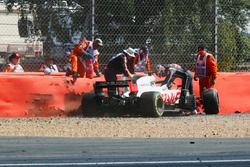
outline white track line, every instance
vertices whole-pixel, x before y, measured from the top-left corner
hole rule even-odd
[[[189,164],[208,163],[227,163],[246,162],[250,162],[250,159],[236,159],[234,160],[202,160],[184,161],[144,161],[126,162],[98,162],[80,163],[31,163],[7,164],[0,164],[0,167],[8,167],[25,166],[87,166],[110,165],[138,165],[157,164]]]

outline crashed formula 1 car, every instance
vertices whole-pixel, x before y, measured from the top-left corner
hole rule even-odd
[[[82,111],[85,116],[101,116],[105,112],[111,112],[117,109],[122,112],[123,109],[128,109],[133,112],[143,116],[150,117],[160,117],[165,114],[172,113],[192,113],[198,108],[197,104],[202,101],[204,112],[207,114],[217,114],[219,111],[219,101],[217,91],[214,89],[208,89],[204,91],[203,95],[200,100],[197,100],[195,96],[190,94],[187,89],[182,89],[183,79],[176,75],[173,75],[171,79],[167,77],[160,81],[157,81],[157,77],[153,76],[137,76],[130,80],[124,80],[113,82],[96,82],[94,86],[94,93],[90,94],[84,94],[82,101]],[[109,96],[106,90],[111,88],[116,90],[116,95]]]

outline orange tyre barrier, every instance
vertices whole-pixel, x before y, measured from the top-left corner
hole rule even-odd
[[[69,115],[74,114],[80,106],[82,94],[93,90],[93,86],[94,80],[84,78],[78,79],[76,83],[73,86],[71,82],[72,78],[66,77],[64,73],[59,73],[55,75],[51,76],[46,76],[42,73],[25,73],[21,74],[5,73],[0,73],[0,117],[33,117],[37,116],[41,117],[54,116],[65,116]]]
[[[60,116],[69,116],[75,114],[80,106],[82,96],[84,93],[93,91],[93,83],[98,80],[103,80],[103,78],[98,78],[90,79],[82,78],[78,79],[76,83],[72,85],[70,77],[65,77],[65,73],[60,73],[46,77],[43,73],[24,73],[20,74],[14,73],[0,73],[0,117],[37,117]],[[215,88],[218,89],[220,101],[220,114],[226,114],[238,112],[250,112],[250,90],[248,82],[250,79],[250,73],[219,73]],[[198,93],[198,82],[194,82],[194,87],[197,95]]]

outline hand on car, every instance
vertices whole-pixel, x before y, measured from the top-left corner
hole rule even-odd
[[[72,77],[74,78],[78,78],[79,76],[80,75],[76,72],[73,72]]]
[[[100,70],[96,70],[94,71],[97,77],[100,77],[101,75],[101,74]]]

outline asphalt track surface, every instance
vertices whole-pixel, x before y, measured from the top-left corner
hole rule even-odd
[[[124,167],[135,167],[146,166],[161,167],[165,166],[178,167],[180,166],[191,167],[250,167],[250,138],[232,139],[190,139],[192,138],[182,139],[167,138],[161,139],[140,139],[118,138],[45,138],[9,137],[0,137],[0,167],[5,166],[15,167],[18,166],[59,166],[98,166],[111,167],[115,166]]]

